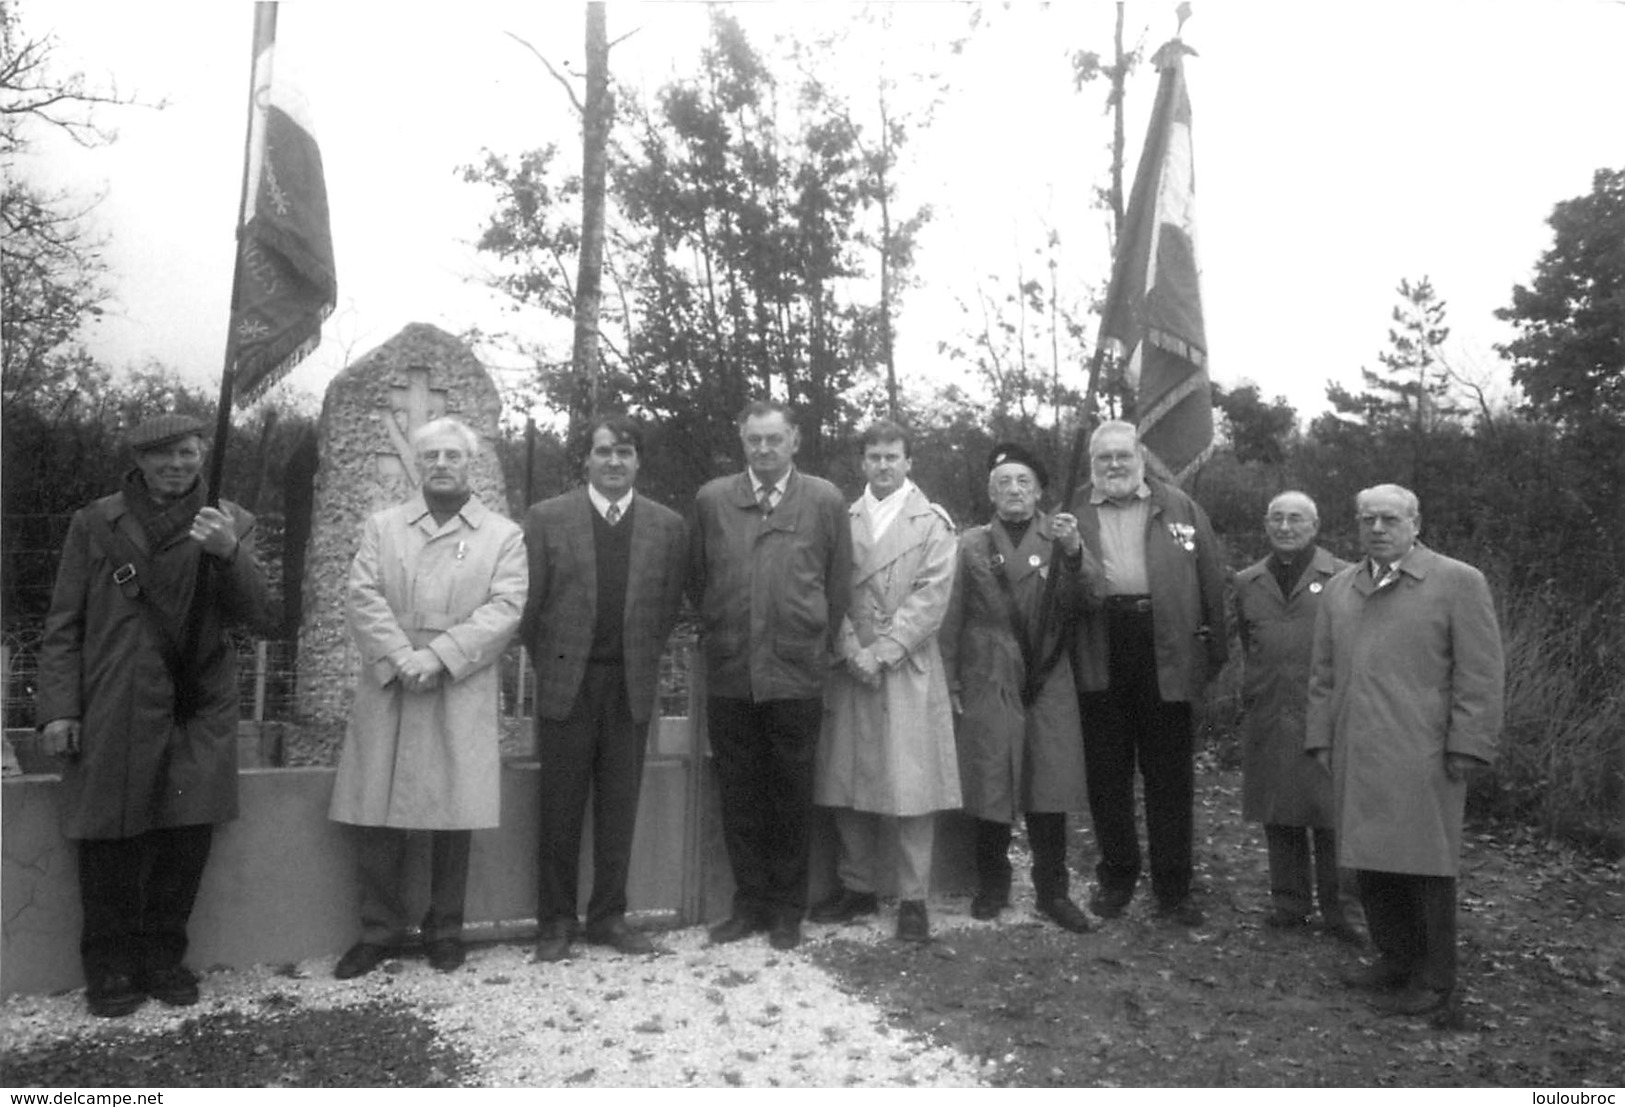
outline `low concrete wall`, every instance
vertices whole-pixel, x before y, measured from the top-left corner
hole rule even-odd
[[[189,963],[200,968],[290,962],[342,952],[358,932],[352,844],[344,828],[326,818],[334,774],[331,768],[247,769],[240,776],[240,816],[219,828],[190,927]],[[0,914],[0,994],[54,992],[83,984],[77,949],[80,922],[75,849],[59,832],[59,779],[53,775],[20,775],[0,783]],[[628,891],[631,914],[681,925],[721,920],[731,907],[732,885],[720,828],[719,805],[708,769],[685,758],[659,756],[677,735],[661,734],[646,764]],[[509,761],[502,772],[502,826],[475,833],[466,914],[471,937],[527,937],[534,933],[538,791],[535,762]],[[959,813],[940,816],[933,888],[943,893],[972,887],[972,822]],[[814,902],[833,886],[833,833],[827,811],[815,813],[811,893]],[[584,834],[580,902],[584,907],[591,882],[591,819]]]

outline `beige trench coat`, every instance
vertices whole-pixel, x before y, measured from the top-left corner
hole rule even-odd
[[[527,565],[520,527],[473,499],[442,527],[437,527],[421,496],[368,518],[350,576],[346,619],[362,656],[352,710],[335,782],[329,817],[350,824],[425,829],[480,829],[499,825],[498,659],[517,628],[527,592]],[[407,693],[393,678],[395,665],[423,645],[433,650],[447,668],[437,689]]]
[[[959,808],[961,799],[951,705],[937,636],[949,604],[957,563],[956,538],[945,514],[931,504],[919,489],[911,486],[898,516],[877,543],[861,500],[849,509],[855,565],[851,602],[836,649],[842,662],[883,637],[895,642],[906,652],[901,662],[884,670],[880,686],[873,689],[842,667],[826,689],[823,727],[815,762],[815,803],[903,817]]]
[[[1346,868],[1421,875],[1454,876],[1458,874],[1466,784],[1448,779],[1444,766],[1446,752],[1466,754],[1487,763],[1494,760],[1503,712],[1504,665],[1502,644],[1489,587],[1479,570],[1417,544],[1401,562],[1400,580],[1377,591],[1364,560],[1338,574],[1326,585],[1317,619],[1308,694],[1307,750],[1330,749],[1339,864]]]

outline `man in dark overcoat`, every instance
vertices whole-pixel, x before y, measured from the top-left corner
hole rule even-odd
[[[1267,927],[1287,930],[1305,927],[1316,902],[1327,933],[1354,945],[1362,944],[1357,897],[1352,894],[1353,877],[1337,866],[1329,776],[1304,751],[1308,673],[1315,619],[1328,580],[1348,565],[1317,544],[1318,512],[1315,503],[1303,492],[1286,490],[1268,504],[1264,528],[1273,552],[1235,575],[1235,593],[1244,666],[1242,692],[1243,818],[1263,824],[1269,865],[1271,908],[1264,920]]]
[[[680,515],[634,490],[644,452],[642,427],[628,415],[603,416],[589,426],[582,461],[587,484],[533,506],[524,522],[530,585],[519,632],[536,671],[536,730],[540,785],[537,961],[563,960],[580,926],[576,908],[582,825],[590,791],[593,808],[593,886],[587,909],[585,938],[632,955],[656,951],[650,937],[626,925],[627,883],[651,715],[656,705],[660,659],[680,611],[687,566],[687,529]]]
[[[143,422],[127,437],[135,462],[118,491],[76,512],[65,542],[40,650],[37,710],[46,749],[64,760],[61,796],[64,834],[78,843],[78,877],[83,915],[80,949],[90,1012],[101,1017],[127,1016],[149,996],[175,1007],[199,1000],[198,977],[182,963],[188,944],[187,926],[211,847],[214,825],[237,817],[237,665],[226,627],[235,621],[269,632],[265,570],[253,552],[253,517],[229,501],[212,508],[201,472],[206,452],[202,420],[168,414]]]

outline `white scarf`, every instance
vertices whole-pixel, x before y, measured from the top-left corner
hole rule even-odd
[[[895,491],[883,500],[876,499],[870,486],[866,486],[861,501],[870,519],[873,538],[878,541],[901,512],[904,502],[914,487],[911,480],[905,478],[903,484]]]

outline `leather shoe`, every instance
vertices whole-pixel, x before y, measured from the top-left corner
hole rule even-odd
[[[1064,929],[1076,933],[1085,933],[1091,931],[1091,924],[1082,910],[1066,896],[1055,896],[1037,901],[1036,910]]]
[[[1380,960],[1343,975],[1341,981],[1345,987],[1356,990],[1379,992],[1395,992],[1404,987],[1409,975],[1405,970],[1389,962]]]
[[[199,1001],[200,995],[197,975],[180,964],[150,971],[145,978],[145,990],[148,995],[169,1006],[181,1007],[194,1005]]]
[[[905,900],[900,903],[897,921],[896,938],[903,941],[924,943],[930,940],[930,930],[926,905],[923,900]]]
[[[861,916],[876,914],[878,910],[878,900],[876,894],[853,891],[842,886],[834,893],[813,907],[809,914],[810,921],[817,923],[848,923]]]
[[[1118,889],[1097,887],[1089,901],[1089,909],[1098,917],[1104,919],[1116,918],[1122,915],[1132,898],[1133,893],[1131,889]]]
[[[1194,927],[1202,925],[1205,920],[1205,913],[1188,897],[1177,901],[1159,903],[1155,910],[1156,917],[1183,927]]]
[[[118,973],[108,973],[100,976],[88,985],[86,996],[88,1009],[93,1016],[104,1018],[117,1018],[127,1016],[140,1007],[146,998],[146,994],[129,975]]]
[[[972,918],[985,921],[997,918],[1001,912],[1009,906],[1008,893],[997,893],[984,890],[977,892],[972,901],[970,911]]]
[[[1443,1009],[1450,999],[1450,992],[1413,984],[1396,991],[1375,996],[1370,1001],[1372,1007],[1385,1014],[1413,1016],[1427,1014]]]
[[[551,963],[564,960],[569,957],[570,941],[569,937],[562,935],[546,935],[539,937],[535,945],[534,958],[537,962]]]
[[[355,944],[339,959],[334,970],[334,977],[341,980],[354,978],[370,972],[386,959],[388,952],[384,946],[362,941]]]
[[[1324,924],[1324,932],[1342,943],[1356,949],[1364,948],[1368,942],[1365,936],[1356,926],[1344,920],[1327,920]]]
[[[426,944],[427,959],[432,968],[441,972],[450,972],[462,966],[465,960],[465,950],[460,940],[453,938],[443,938],[431,941]]]
[[[793,949],[800,945],[802,938],[800,920],[795,917],[783,917],[774,922],[769,933],[769,943],[774,949],[785,951]]]
[[[756,933],[769,929],[767,924],[756,918],[736,914],[709,930],[708,937],[711,944],[726,944],[742,940]]]
[[[1281,908],[1274,908],[1266,915],[1264,922],[1265,928],[1284,930],[1299,929],[1308,925],[1308,916],[1291,912]]]
[[[609,946],[625,955],[644,955],[656,953],[658,949],[649,937],[627,925],[623,918],[614,918],[597,925],[589,926],[586,931],[586,939],[589,943]]]

